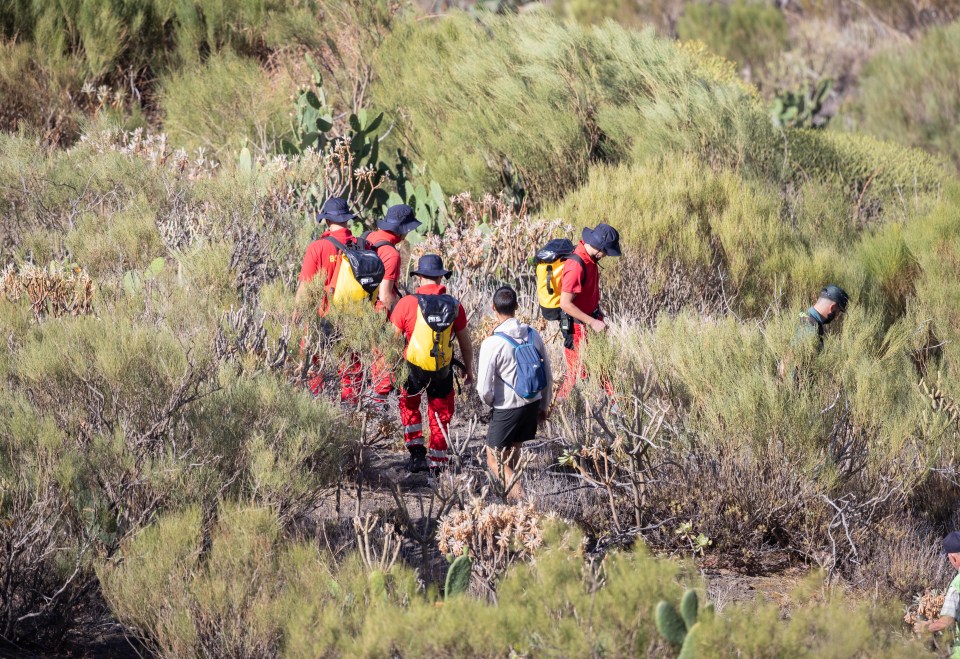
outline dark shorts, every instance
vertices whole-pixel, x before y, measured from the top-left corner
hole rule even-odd
[[[540,407],[540,401],[536,401],[520,408],[510,409],[493,409],[489,421],[486,445],[492,448],[507,448],[535,438],[537,428],[538,414]]]

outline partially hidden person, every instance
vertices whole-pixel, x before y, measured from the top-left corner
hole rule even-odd
[[[319,213],[315,215],[317,222],[326,221],[328,227],[317,240],[313,241],[306,249],[301,268],[295,300],[300,301],[304,295],[307,284],[318,276],[322,277],[325,296],[318,309],[318,315],[323,319],[330,311],[330,300],[333,294],[343,260],[341,250],[336,243],[348,246],[356,246],[356,241],[349,227],[349,222],[356,218],[345,199],[333,196],[324,203]],[[346,356],[338,371],[341,384],[340,401],[348,404],[355,404],[359,397],[362,384],[362,367],[358,355],[351,354]],[[313,395],[319,395],[323,386],[323,374],[318,374],[308,380],[308,387]]]
[[[400,204],[389,207],[384,217],[377,225],[377,230],[365,235],[366,248],[374,250],[384,265],[384,276],[379,288],[376,309],[389,317],[401,296],[399,283],[402,270],[402,261],[399,247],[410,233],[422,225],[415,215],[415,211],[409,205]],[[384,362],[382,354],[375,354],[372,369],[373,391],[373,403],[385,407],[387,397],[394,388],[389,366]]]
[[[943,541],[942,554],[945,555],[951,566],[958,571],[948,587],[938,619],[930,622],[923,621],[916,623],[914,628],[918,633],[924,631],[936,633],[951,629],[953,633],[952,659],[960,659],[960,625],[958,625],[958,608],[960,608],[960,532],[954,531],[947,535]]]

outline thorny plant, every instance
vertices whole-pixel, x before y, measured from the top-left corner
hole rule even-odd
[[[458,556],[467,554],[473,558],[475,582],[482,585],[487,596],[496,600],[496,578],[517,560],[531,557],[543,543],[543,535],[540,523],[542,517],[535,511],[532,503],[509,505],[485,503],[487,491],[485,487],[479,497],[472,499],[467,506],[441,519],[437,536],[439,550],[446,555]]]
[[[27,299],[36,318],[84,315],[90,313],[92,309],[94,286],[88,274],[78,267],[71,268],[51,263],[46,269],[27,264],[17,269],[11,264],[0,272],[0,296],[15,302],[23,298]]]
[[[560,458],[561,465],[572,468],[576,477],[585,485],[604,492],[613,524],[612,529],[615,535],[627,538],[635,537],[641,530],[648,488],[656,479],[659,465],[653,456],[664,447],[661,432],[666,416],[666,410],[651,401],[652,375],[649,370],[642,376],[634,379],[634,390],[628,395],[618,396],[615,402],[603,401],[594,404],[583,398],[584,409],[578,411],[561,407],[560,419],[567,447]],[[631,517],[629,521],[621,517],[624,507],[628,509]]]
[[[431,482],[429,495],[425,503],[423,493],[416,492],[417,509],[412,510],[407,499],[397,483],[390,483],[391,492],[397,505],[403,535],[415,543],[419,549],[420,569],[422,575],[426,574],[428,563],[428,556],[436,534],[439,520],[449,513],[455,506],[464,507],[464,493],[472,490],[473,478],[462,474],[444,473]]]
[[[379,524],[379,518],[375,515],[368,514],[362,518],[358,517],[353,518],[354,529],[356,536],[358,550],[362,559],[369,570],[379,570],[387,573],[397,562],[403,542],[392,523]]]

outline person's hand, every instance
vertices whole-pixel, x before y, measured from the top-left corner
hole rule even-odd
[[[591,319],[589,325],[593,331],[600,333],[604,331],[606,327],[606,323],[600,319]]]
[[[922,634],[928,630],[929,622],[920,620],[914,623],[913,628],[913,632],[917,634]]]
[[[474,382],[474,378],[471,370],[466,370],[464,374],[463,383],[464,385],[469,387],[473,385]]]
[[[542,409],[538,411],[538,424],[542,425],[548,420],[549,416],[549,411]]]

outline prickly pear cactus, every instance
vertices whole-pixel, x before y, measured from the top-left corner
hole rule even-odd
[[[444,595],[446,599],[465,593],[469,587],[472,565],[472,561],[468,555],[462,555],[453,560],[448,570],[445,584]]]
[[[665,601],[659,601],[655,613],[656,627],[663,637],[675,646],[681,647],[680,659],[689,659],[694,656],[695,646],[700,628],[699,621],[700,617],[699,598],[694,590],[686,590],[681,600],[679,615],[675,606]],[[713,605],[708,605],[703,612],[703,619],[713,618]]]
[[[660,601],[657,606],[655,616],[656,627],[663,637],[675,646],[682,646],[687,633],[687,629],[683,619],[678,615],[675,606],[665,601]]]
[[[697,647],[698,641],[702,627],[700,623],[696,623],[688,630],[680,652],[677,659],[696,659],[697,655]]]
[[[381,570],[373,570],[368,576],[369,587],[372,598],[381,599],[386,598],[386,578],[384,574]]]

